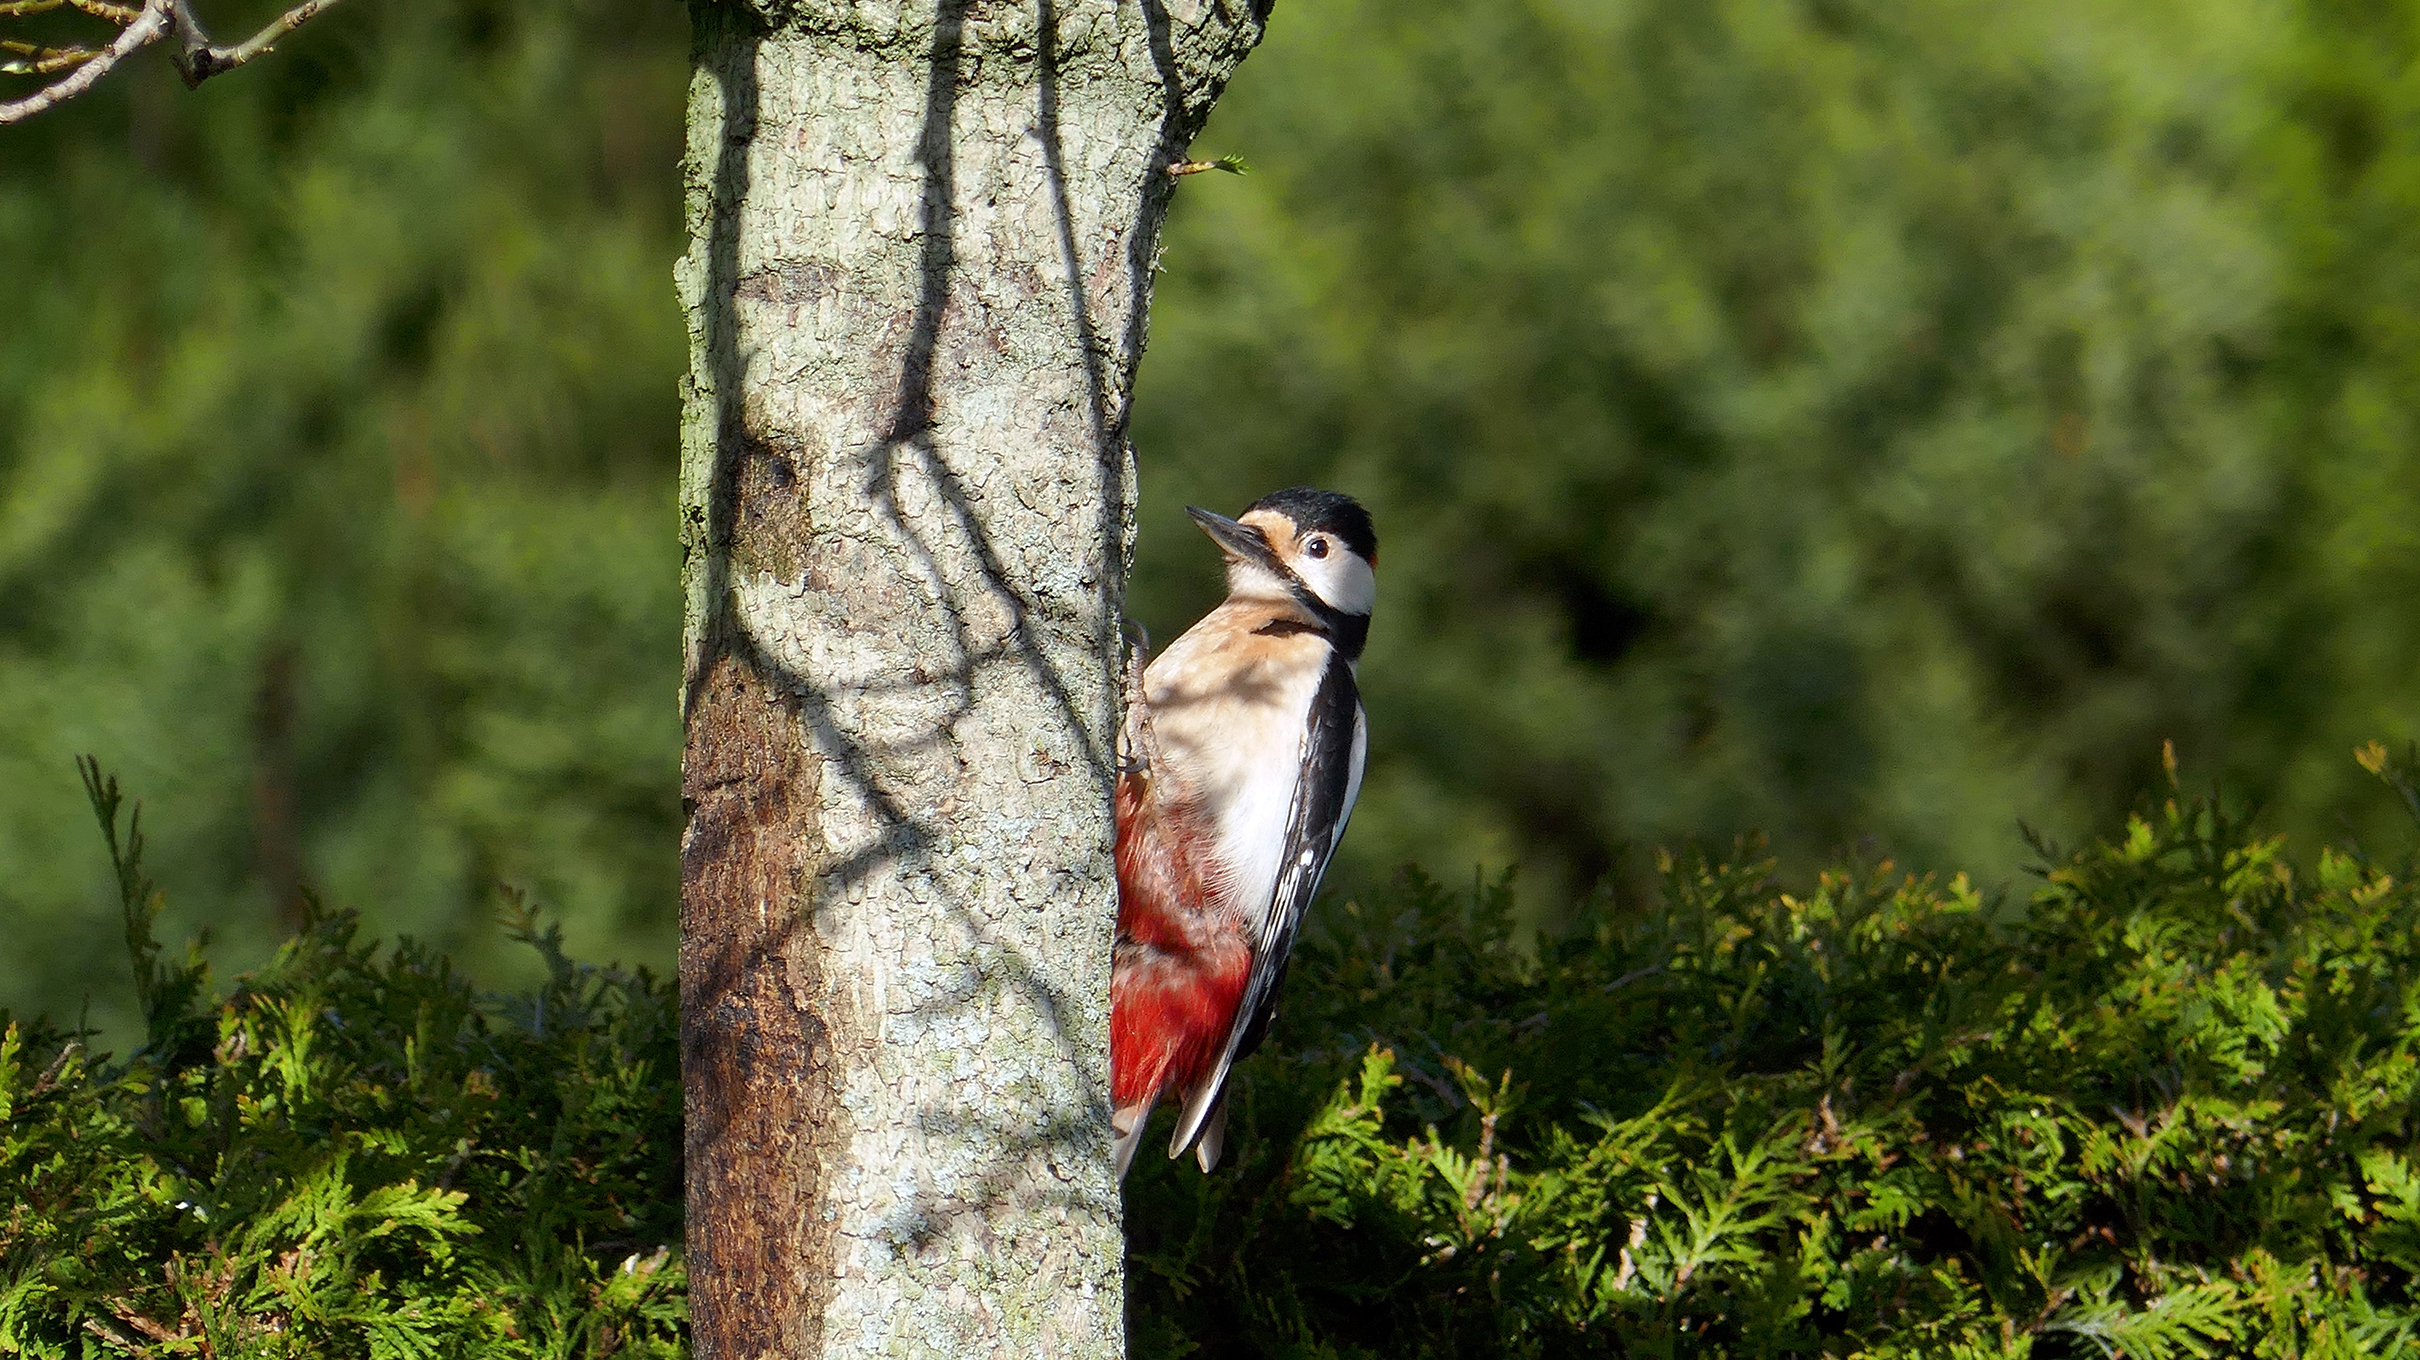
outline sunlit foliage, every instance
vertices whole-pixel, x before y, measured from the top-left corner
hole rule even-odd
[[[2221,805],[2167,788],[2109,840],[2041,856],[2036,890],[2007,900],[1874,861],[1831,867],[1795,893],[1757,856],[1661,855],[1649,910],[1585,903],[1568,930],[1519,947],[1503,882],[1452,889],[1413,873],[1390,890],[1326,905],[1299,955],[1269,1047],[1243,1065],[1220,1173],[1146,1156],[1126,1186],[1130,1307],[1136,1355],[1348,1357],[1503,1356],[2370,1356],[2420,1341],[2420,861],[2333,848],[2304,864]],[[478,994],[428,950],[364,945],[348,916],[326,914],[222,999],[151,941],[158,900],[130,839],[112,840],[148,1033],[125,1060],[90,1055],[50,1024],[0,1024],[0,1354],[555,1355],[676,1354],[681,1344],[678,1079],[669,993],[645,976],[578,966],[518,907],[510,925],[546,961],[547,984],[519,997]],[[2365,748],[2370,767],[2420,816],[2410,767]]]
[[[1129,1185],[1138,1353],[1224,1355],[2357,1356],[2396,1353],[2420,1336],[2420,897],[2412,865],[2329,850],[2308,870],[2210,800],[2170,797],[2137,813],[2116,840],[2045,858],[2039,891],[2011,904],[1882,863],[1833,868],[1803,895],[1779,887],[1767,861],[1661,856],[1656,907],[1640,916],[1594,910],[1532,954],[1505,945],[1512,903],[1500,884],[1453,892],[1424,879],[1326,916],[1332,929],[1298,958],[1274,1057],[1255,1066],[1229,1142],[1239,1165],[1216,1179],[1156,1162]]]
[[[2020,817],[2071,841],[2121,815],[2166,737],[2301,844],[2379,828],[2338,751],[2420,733],[2420,252],[2420,41],[2410,3],[1762,0],[1286,0],[1195,153],[1243,156],[1252,173],[1189,176],[1177,192],[1133,429],[1145,480],[1134,610],[1163,641],[1216,590],[1211,552],[1179,512],[1314,479],[1361,493],[1381,516],[1383,597],[1367,666],[1374,764],[1338,881],[1363,890],[1409,859],[1447,876],[1519,862],[1529,911],[1578,902],[1602,872],[1635,904],[1657,891],[1649,845],[1762,830],[1792,886],[1864,839],[1905,867],[2011,882]],[[129,1032],[104,881],[75,824],[71,756],[97,751],[151,794],[173,937],[209,922],[230,965],[259,963],[286,934],[300,886],[359,909],[372,933],[412,932],[491,987],[539,976],[485,921],[499,879],[556,905],[575,954],[667,963],[673,935],[678,597],[672,503],[682,327],[673,296],[684,21],[674,0],[382,0],[342,5],[260,61],[189,94],[161,62],[139,62],[0,145],[0,917],[0,998]]]
[[[544,960],[546,983],[517,997],[482,996],[435,953],[412,945],[385,951],[359,939],[350,913],[315,913],[268,964],[213,1001],[199,954],[164,962],[150,932],[161,902],[141,865],[141,831],[97,777],[93,788],[110,835],[146,1031],[138,1048],[115,1062],[44,1021],[0,1022],[0,1356],[638,1356],[683,1354],[677,1023],[670,987],[644,975],[571,963],[556,931],[519,912],[512,931]]]

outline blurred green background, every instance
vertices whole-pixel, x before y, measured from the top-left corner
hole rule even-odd
[[[1847,845],[2003,881],[2024,862],[2019,818],[2063,839],[2107,826],[2156,775],[2161,740],[2310,846],[2391,815],[2349,750],[2420,735],[2420,3],[1843,0],[1285,0],[1196,151],[1244,156],[1254,173],[1187,180],[1172,218],[1134,423],[1145,497],[1133,610],[1164,639],[1216,597],[1215,555],[1180,514],[1308,480],[1361,494],[1383,533],[1382,606],[1364,673],[1373,768],[1337,880],[1346,889],[1412,859],[1443,875],[1517,862],[1535,905],[1639,866],[1632,845],[1766,829],[1792,873]],[[686,341],[672,295],[686,19],[671,0],[354,0],[255,66],[188,94],[156,53],[77,103],[0,137],[0,1005],[115,1019],[129,1001],[104,865],[70,762],[91,751],[142,796],[174,933],[213,924],[223,968],[259,957],[299,883],[506,981],[520,961],[491,923],[498,881],[557,906],[576,954],[671,959],[677,825],[675,415]]]

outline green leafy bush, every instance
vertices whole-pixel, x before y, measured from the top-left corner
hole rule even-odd
[[[2300,1356],[2385,1354],[2413,1344],[2420,1249],[2420,898],[2409,873],[2331,850],[2307,874],[2213,801],[2172,799],[2133,818],[2117,841],[2045,859],[2045,883],[2028,903],[1995,906],[1966,884],[1894,875],[1888,862],[1825,873],[1811,893],[1785,892],[1761,863],[1664,856],[1662,900],[1645,913],[1589,912],[1580,931],[1527,953],[1508,944],[1511,895],[1503,883],[1452,893],[1415,876],[1391,902],[1345,905],[1300,955],[1274,1055],[1255,1064],[1236,1122],[1234,1171],[1208,1180],[1161,1166],[1136,1176],[1128,1201],[1139,1354],[1447,1355]]]
[[[2328,850],[2306,871],[2217,802],[2175,797],[2141,811],[2114,841],[2042,855],[2043,886],[2021,902],[1864,863],[1790,892],[1754,857],[1663,856],[1660,900],[1640,910],[1598,901],[1569,934],[1523,943],[1504,881],[1454,891],[1412,874],[1388,895],[1328,907],[1302,951],[1269,1051],[1247,1064],[1220,1174],[1147,1158],[1127,1185],[1135,1355],[2346,1356],[2392,1353],[2420,1337],[2420,900],[2412,865]],[[516,933],[546,953],[552,979],[531,997],[481,997],[424,950],[363,946],[344,915],[322,915],[268,967],[211,1001],[198,958],[162,961],[137,836],[118,843],[115,789],[92,778],[120,879],[149,1034],[125,1061],[87,1060],[72,1035],[35,1022],[7,1026],[0,1058],[0,1354],[667,1355],[683,1350],[674,1000],[649,977],[578,966],[521,910]],[[2420,792],[2373,747],[2364,759],[2420,811]]]
[[[591,1356],[683,1353],[676,1003],[669,987],[647,976],[574,964],[525,908],[510,923],[549,963],[549,981],[527,997],[483,998],[431,953],[405,944],[383,954],[357,939],[350,914],[322,912],[267,965],[212,1002],[199,952],[165,964],[150,932],[162,898],[142,873],[139,817],[119,841],[117,788],[88,767],[87,782],[111,839],[148,1035],[124,1061],[95,1060],[73,1036],[41,1022],[5,1023],[0,1040],[0,1354],[268,1356]]]

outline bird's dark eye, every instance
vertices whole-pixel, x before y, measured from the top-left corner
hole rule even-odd
[[[1328,541],[1322,537],[1314,537],[1307,542],[1305,549],[1307,555],[1315,559],[1322,559],[1328,555],[1329,547]]]

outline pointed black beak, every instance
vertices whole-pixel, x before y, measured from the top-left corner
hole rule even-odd
[[[1187,514],[1230,555],[1275,569],[1278,564],[1275,552],[1261,531],[1232,519],[1198,507],[1187,507]]]

